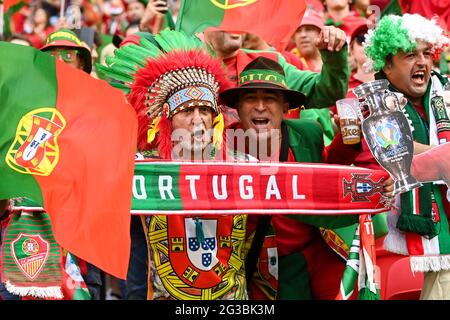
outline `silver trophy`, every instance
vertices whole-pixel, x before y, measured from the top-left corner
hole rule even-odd
[[[422,185],[411,175],[410,170],[414,150],[412,133],[407,119],[405,115],[400,109],[400,104],[396,95],[392,92],[388,90],[389,82],[386,80],[375,80],[358,86],[353,91],[358,98],[363,101],[362,103],[368,106],[371,114],[362,122],[362,129],[364,137],[374,157],[377,161],[391,176],[395,180],[394,189],[394,195],[409,191]]]

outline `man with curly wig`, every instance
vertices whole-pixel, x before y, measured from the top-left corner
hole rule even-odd
[[[408,101],[403,110],[412,123],[415,155],[450,141],[450,129],[449,110],[446,109],[443,98],[443,87],[449,80],[432,69],[433,57],[438,56],[449,41],[435,20],[429,20],[417,14],[406,14],[400,17],[389,15],[382,18],[376,28],[367,33],[364,45],[365,51],[370,60],[370,65],[376,72],[376,79],[386,79],[390,81],[390,90],[402,93]],[[450,206],[446,196],[447,187],[442,182],[426,183],[421,187],[400,195],[396,199],[397,209],[390,213],[388,217],[389,233],[385,241],[386,250],[410,256],[412,272],[425,272],[425,280],[420,299],[450,299],[450,239],[448,219],[450,212]]]

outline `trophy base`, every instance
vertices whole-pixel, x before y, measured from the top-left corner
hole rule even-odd
[[[421,184],[415,177],[410,176],[405,179],[399,180],[394,183],[394,190],[393,194],[396,195],[410,191],[414,189],[422,186],[422,182]]]

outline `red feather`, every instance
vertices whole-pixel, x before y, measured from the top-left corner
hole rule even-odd
[[[159,156],[164,159],[172,159],[172,128],[170,120],[164,115],[163,115],[158,125],[159,131],[157,138],[158,146]]]

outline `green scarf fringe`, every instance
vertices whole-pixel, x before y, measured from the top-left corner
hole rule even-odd
[[[378,288],[374,294],[369,288],[365,287],[366,288],[363,288],[359,291],[358,300],[380,300],[380,294]]]
[[[402,231],[413,232],[419,234],[423,236],[432,236],[436,235],[435,224],[430,218],[426,216],[416,215],[404,214],[400,214],[397,224],[397,228]]]

